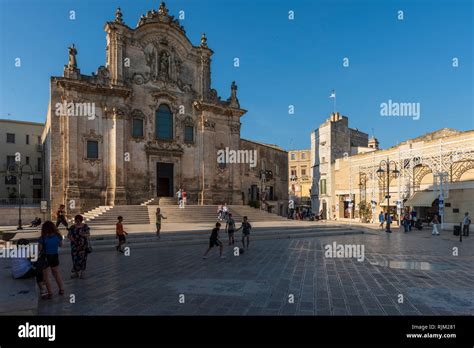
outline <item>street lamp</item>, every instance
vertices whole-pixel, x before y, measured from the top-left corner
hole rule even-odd
[[[392,232],[390,228],[391,221],[390,212],[390,174],[394,174],[396,178],[400,173],[398,169],[397,170],[397,165],[395,161],[387,159],[383,160],[379,163],[379,168],[376,172],[380,180],[386,174],[387,183],[387,196],[386,194],[387,202],[387,214],[386,233],[391,233]],[[395,169],[390,169],[392,165]],[[385,169],[382,167],[386,167]]]
[[[21,184],[23,175],[29,175],[30,180],[34,179],[33,178],[33,171],[32,167],[28,164],[21,165],[21,162],[15,162],[8,165],[7,170],[7,177],[17,176],[18,180],[18,186],[19,208],[19,216],[17,230],[23,230],[22,225],[22,221],[21,217],[22,209]],[[29,168],[29,172],[24,170]]]

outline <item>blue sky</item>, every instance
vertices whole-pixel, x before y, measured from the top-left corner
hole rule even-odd
[[[323,0],[293,1],[272,0],[171,0],[166,2],[171,14],[177,16],[179,10],[185,10],[185,19],[182,23],[192,43],[198,45],[202,31],[207,34],[209,47],[215,52],[212,63],[212,85],[225,100],[230,94],[230,85],[233,80],[237,81],[240,104],[249,111],[242,119],[241,137],[279,145],[286,149],[309,148],[311,131],[326,119],[334,108],[329,93],[335,88],[337,95],[337,111],[349,117],[350,126],[376,135],[383,147],[445,127],[465,130],[474,128],[473,97],[473,6],[471,0]],[[83,74],[89,74],[105,63],[105,22],[113,19],[116,6],[121,5],[125,23],[134,28],[140,16],[151,8],[158,8],[159,1],[120,0],[0,0],[0,118],[6,118],[44,122],[49,96],[49,77],[61,75],[67,60],[67,47],[74,42],[78,50],[78,64]],[[380,104],[389,101],[421,103],[421,118],[416,121],[409,117],[380,117]],[[404,20],[397,20],[397,10],[404,10]],[[69,10],[76,11],[76,20],[69,20]],[[234,57],[240,58],[240,68],[233,67]],[[459,58],[459,67],[452,68],[453,57]],[[22,67],[16,68],[14,64],[17,57],[21,58]],[[288,105],[295,105],[295,114],[288,114]],[[288,20],[289,9],[296,13],[293,21]],[[349,58],[349,68],[343,67],[343,57]]]

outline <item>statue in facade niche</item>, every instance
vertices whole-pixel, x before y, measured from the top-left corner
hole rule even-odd
[[[169,77],[169,71],[170,57],[168,53],[163,51],[160,57],[160,75],[165,77]]]
[[[76,59],[77,51],[74,44],[68,48],[69,54],[68,67],[71,68],[77,68],[77,61]]]

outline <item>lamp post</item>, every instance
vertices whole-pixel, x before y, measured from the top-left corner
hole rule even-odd
[[[16,176],[18,179],[18,186],[19,208],[19,216],[17,230],[23,230],[22,223],[21,215],[22,211],[22,205],[21,188],[22,176],[25,174],[29,174],[30,179],[34,178],[33,177],[33,171],[32,167],[28,164],[21,165],[21,162],[15,162],[8,165],[7,170],[7,176],[9,177]],[[28,169],[29,167],[29,171],[25,171],[24,169]]]
[[[377,170],[377,174],[381,180],[385,174],[386,175],[387,185],[387,196],[386,194],[387,202],[387,214],[386,233],[391,233],[392,232],[390,228],[391,223],[390,210],[390,173],[395,174],[395,176],[398,176],[400,172],[397,168],[396,162],[387,158],[386,160],[382,160],[379,164],[379,169]],[[395,169],[390,169],[392,165]],[[383,168],[385,165],[385,169]]]

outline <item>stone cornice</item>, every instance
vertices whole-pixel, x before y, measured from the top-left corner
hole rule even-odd
[[[83,81],[61,77],[53,77],[52,80],[60,87],[69,90],[74,90],[79,92],[97,94],[111,96],[116,96],[126,98],[130,96],[132,92],[131,88],[116,85],[108,86],[93,85],[89,83]]]
[[[214,104],[210,103],[207,103],[203,101],[196,101],[193,103],[193,107],[198,111],[207,111],[212,112],[216,114],[221,114],[225,115],[241,117],[242,116],[247,112],[247,110],[234,108],[223,105]]]

